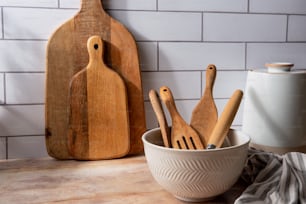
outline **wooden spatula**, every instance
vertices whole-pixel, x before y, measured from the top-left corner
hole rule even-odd
[[[94,35],[99,35],[105,43],[105,63],[119,74],[124,80],[126,85],[129,103],[130,139],[130,150],[129,154],[135,154],[143,152],[143,145],[141,139],[142,134],[146,131],[144,104],[140,71],[137,48],[136,43],[129,31],[120,23],[106,13],[103,8],[101,0],[81,0],[81,7],[79,12],[56,30],[49,40],[47,48],[46,65],[46,102],[45,106],[46,112],[46,145],[49,156],[59,159],[71,159],[67,147],[69,104],[68,103],[68,96],[69,86],[72,76],[88,65],[89,60],[86,46],[88,38]]]
[[[126,89],[124,81],[117,73],[106,66],[102,60],[103,50],[103,44],[100,36],[94,36],[89,39],[87,44],[89,56],[89,63],[85,69],[77,73],[71,80],[70,93],[70,108],[68,146],[70,153],[75,159],[86,160],[108,159],[121,157],[126,155],[129,151],[130,144],[129,129],[128,103]]]
[[[152,89],[149,93],[149,96],[151,103],[152,106],[158,121],[160,127],[164,145],[166,147],[171,147],[171,136],[170,129],[166,120],[166,118],[161,104],[156,91]]]
[[[212,132],[212,133],[209,138],[207,145],[207,149],[212,149],[221,147],[234,119],[236,114],[238,110],[243,96],[243,92],[240,90],[236,90],[231,97],[227,103],[225,107]]]
[[[204,147],[200,138],[196,131],[186,123],[177,110],[171,90],[168,87],[164,86],[160,88],[160,96],[162,100],[165,104],[168,109],[172,119],[171,140],[171,141],[173,148],[182,149],[204,149]]]
[[[197,131],[201,138],[204,145],[206,145],[208,141],[212,131],[218,119],[218,114],[216,106],[213,97],[213,87],[216,76],[216,69],[215,65],[211,64],[207,66],[206,73],[206,85],[204,93],[200,100],[196,106],[193,110],[190,125]]]

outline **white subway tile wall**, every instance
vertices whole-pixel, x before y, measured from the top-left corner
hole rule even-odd
[[[1,31],[0,36],[1,40],[3,37],[3,26],[1,22],[0,27]],[[0,11],[0,19],[2,23],[2,8]]]
[[[244,70],[245,66],[245,43],[225,43],[183,42],[160,42],[159,45],[159,70],[173,70],[171,71],[180,70],[204,70],[208,64],[213,63],[219,68],[226,69],[237,69]]]
[[[288,32],[289,30],[288,37],[288,41],[306,41],[306,25],[302,26],[306,21],[306,16],[292,15],[290,16],[289,17],[289,27]]]
[[[275,13],[294,14],[306,14],[306,8],[305,10],[306,5],[306,1],[304,0],[250,0],[250,12],[270,13]]]
[[[2,73],[0,73],[0,104],[4,104],[5,99],[4,98],[4,91],[5,93],[4,86],[4,74]]]
[[[43,73],[7,73],[6,76],[5,82],[6,103],[9,104],[33,104],[37,103],[41,104],[44,103],[44,95],[45,90],[44,88],[45,74]]]
[[[283,15],[274,15],[252,14],[226,14],[212,13],[208,13],[203,15],[203,29],[204,41],[224,41],[241,42],[266,41],[271,42],[275,41],[278,42],[286,40],[286,36],[287,16]]]
[[[156,0],[117,0],[106,0],[108,1],[103,1],[105,9],[114,9],[131,10],[156,10],[157,8],[157,4]]]
[[[105,8],[109,14],[124,24],[131,32],[137,41],[142,72],[147,124],[147,128],[153,128],[158,126],[154,113],[148,99],[148,90],[157,89],[164,84],[171,88],[179,111],[186,121],[190,121],[192,110],[202,95],[205,85],[205,68],[211,63],[217,66],[218,71],[214,89],[214,95],[220,116],[224,106],[235,89],[244,89],[247,74],[247,70],[263,68],[266,62],[277,61],[289,61],[295,63],[295,69],[306,69],[306,0],[238,0],[234,1],[218,0],[102,0]],[[47,156],[44,140],[44,101],[45,61],[47,41],[57,27],[66,21],[76,13],[80,7],[80,0],[42,0],[38,1],[16,0],[0,0],[0,159],[26,158],[41,157]],[[239,129],[242,123],[243,102],[233,124]],[[166,113],[170,125],[170,114]]]
[[[17,8],[3,7],[3,21],[4,39],[26,39],[47,40],[54,31],[59,26],[74,14],[76,14],[74,10],[53,9],[37,8]]]
[[[45,148],[45,140],[44,136],[30,136],[26,137],[9,137],[8,140],[8,159],[19,158],[30,158],[37,157],[37,153],[39,153],[41,158],[42,157],[46,157],[48,156],[47,152]]]
[[[202,15],[199,13],[194,13],[172,12],[159,12],[137,11],[110,11],[110,14],[116,19],[123,23],[133,34],[136,40],[141,41],[201,41]]]
[[[157,3],[156,0],[110,0],[104,0],[103,3],[105,9],[110,9],[115,10],[113,9],[124,10],[156,10],[157,6],[156,7]],[[60,8],[79,8],[80,6],[80,0],[60,0]]]
[[[162,0],[158,1],[158,6],[159,10],[183,11],[197,11],[201,12],[205,11],[226,12],[247,12],[248,5],[246,0],[236,0],[229,3],[228,0],[213,0],[215,1],[207,0]]]
[[[218,71],[217,76],[215,82],[214,91],[213,93],[215,98],[220,99],[229,98],[236,89],[239,89],[244,90],[246,81],[247,72],[241,71]],[[203,73],[202,91],[205,87],[205,73]]]
[[[1,127],[0,136],[25,136],[44,135],[44,105],[9,105],[8,104],[0,106],[0,115]]]
[[[58,6],[58,1],[56,0],[41,0],[37,1],[19,0],[0,0],[0,5],[3,6],[23,7],[40,7],[57,8]]]
[[[45,49],[46,45],[46,41],[32,40],[14,40],[2,39],[0,42],[0,72],[6,73],[11,72],[18,72],[22,73],[33,72],[45,72],[45,58],[46,54]]]
[[[191,72],[144,72],[142,75],[144,98],[147,99],[149,98],[148,95],[150,89],[154,89],[158,90],[161,86],[165,85],[171,88],[173,94],[176,99],[195,99],[200,98],[201,94],[201,72],[195,72],[189,71]]]
[[[157,71],[158,69],[158,63],[157,65],[158,59],[157,42],[138,42],[138,49],[140,64],[143,72],[144,71]]]
[[[247,44],[247,64],[246,68],[250,68],[254,69],[259,68],[263,68],[265,62],[281,61],[286,62],[294,62],[295,68],[300,69],[306,69],[306,43],[304,42],[302,43],[251,43]]]
[[[4,137],[0,137],[0,159],[3,160],[1,159],[6,159],[6,154],[7,156],[6,152],[7,148],[6,147],[6,139],[8,139]]]

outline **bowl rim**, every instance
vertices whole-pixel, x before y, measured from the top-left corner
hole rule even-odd
[[[196,150],[182,149],[170,148],[153,144],[147,141],[146,137],[152,132],[156,132],[161,130],[160,129],[159,127],[155,128],[154,128],[147,131],[142,135],[142,139],[143,143],[150,146],[154,148],[160,149],[165,151],[184,152],[215,152],[226,151],[241,148],[249,144],[251,139],[250,138],[246,133],[244,133],[240,130],[230,128],[229,132],[236,132],[242,136],[245,141],[242,143],[238,145],[213,149],[200,149]]]

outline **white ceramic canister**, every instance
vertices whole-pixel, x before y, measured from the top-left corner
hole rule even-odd
[[[267,70],[253,70],[248,72],[245,94],[245,102],[244,107],[242,131],[249,135],[251,139],[250,145],[256,148],[281,154],[293,151],[306,152],[306,70],[290,71],[293,64],[289,63],[273,63],[271,64],[266,64]]]

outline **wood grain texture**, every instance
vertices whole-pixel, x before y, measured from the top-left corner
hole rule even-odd
[[[171,91],[168,87],[164,86],[160,87],[160,96],[162,100],[165,104],[168,109],[172,119],[171,138],[171,143],[173,148],[182,149],[204,149],[204,147],[200,138],[196,131],[186,123],[179,113],[176,107],[173,96]]]
[[[72,18],[57,29],[48,41],[46,61],[46,109],[45,113],[46,117],[46,143],[48,154],[53,157],[59,159],[68,159],[72,158],[69,154],[67,146],[69,105],[68,94],[70,81],[73,75],[77,73],[87,65],[89,60],[86,46],[87,40],[90,36],[97,35],[101,37],[105,43],[105,60],[106,64],[118,73],[122,77],[126,84],[129,103],[130,139],[131,146],[129,154],[135,154],[143,152],[143,148],[141,138],[146,129],[143,94],[137,49],[135,41],[127,29],[120,23],[112,18],[104,11],[100,0],[82,0],[81,10]]]
[[[232,95],[225,107],[213,130],[207,144],[207,149],[219,148],[221,147],[235,117],[240,105],[243,96],[243,92],[240,90],[236,90]]]
[[[93,161],[73,161],[75,160],[60,161],[49,158],[45,158],[33,160],[16,160],[0,161],[0,187],[1,203],[55,203],[59,204],[78,203],[95,204],[99,203],[118,204],[126,203],[129,204],[165,203],[170,204],[183,204],[171,194],[163,189],[154,179],[151,174],[144,156],[134,156],[120,159]],[[227,192],[213,200],[200,203],[219,204],[234,203],[235,199],[239,196],[246,187],[246,185],[240,181]]]
[[[119,74],[107,67],[102,60],[103,52],[103,44],[100,36],[93,36],[88,39],[87,47],[90,58],[89,63],[85,69],[80,71],[72,78],[71,82],[69,98],[70,104],[69,131],[68,140],[68,149],[73,158],[83,160],[91,160],[117,158],[124,156],[128,153],[130,147],[128,106],[128,102],[125,84]]]
[[[166,147],[171,147],[171,132],[167,122],[166,117],[161,104],[160,100],[156,91],[152,89],[149,93],[149,98],[154,111],[160,127],[164,145]]]
[[[204,144],[204,146],[206,146],[212,131],[218,119],[218,114],[215,102],[214,103],[213,92],[213,86],[215,81],[216,75],[216,69],[215,65],[211,64],[207,66],[206,73],[206,85],[203,96],[202,96],[200,100],[196,106],[193,110],[190,125],[197,131],[201,138]]]

